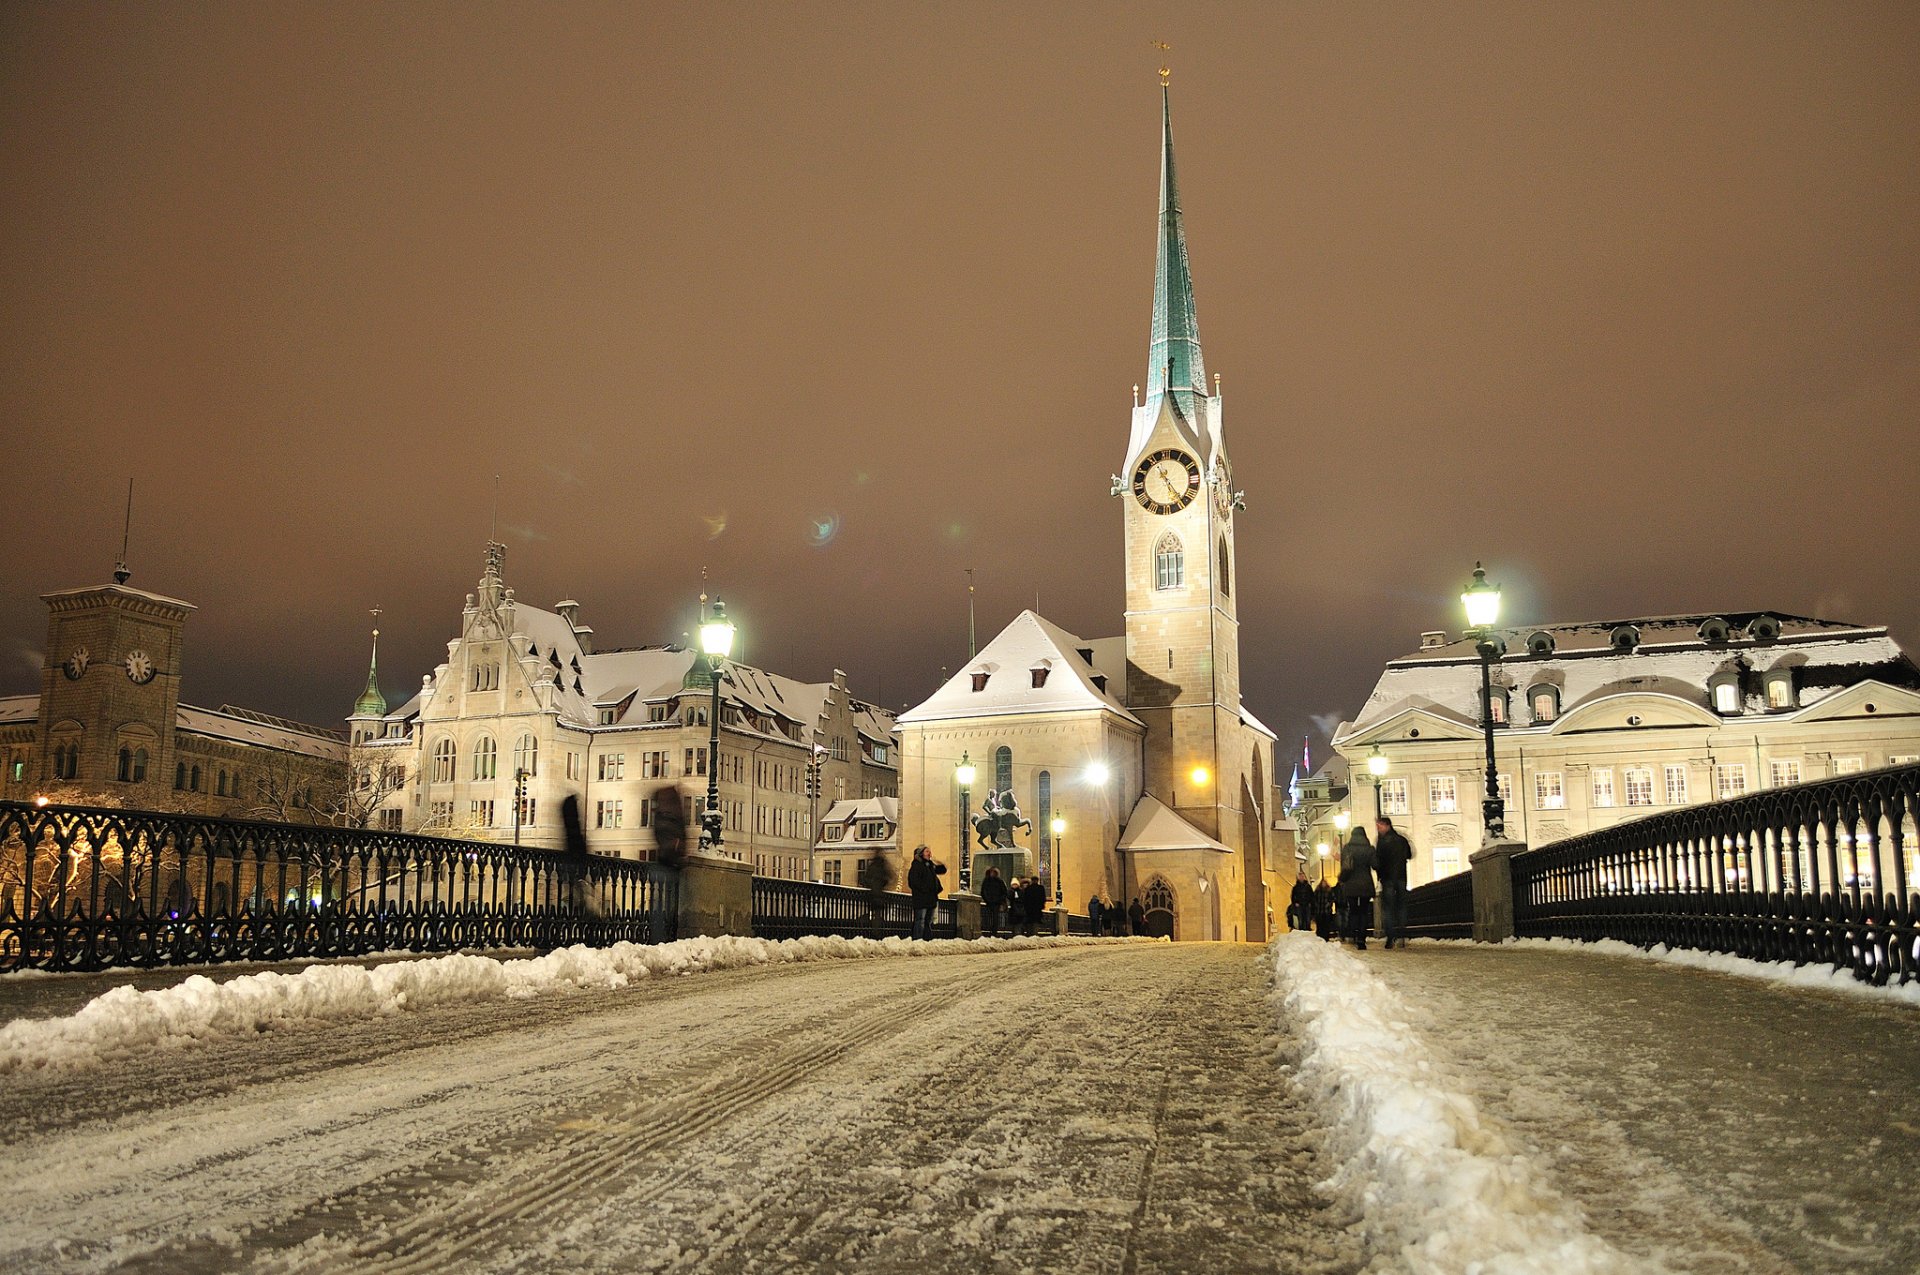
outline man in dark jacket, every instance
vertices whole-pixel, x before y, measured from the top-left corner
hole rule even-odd
[[[997,934],[1001,928],[1004,910],[1007,904],[1009,895],[1007,883],[1001,878],[997,867],[989,867],[981,884],[980,891],[983,910],[983,932],[989,935]]]
[[[1358,950],[1366,951],[1366,938],[1371,921],[1375,892],[1374,875],[1375,851],[1362,829],[1355,827],[1351,832],[1348,842],[1341,847],[1341,868],[1339,876],[1339,908],[1344,918],[1346,937],[1353,942]]]
[[[915,939],[931,940],[934,914],[942,888],[939,878],[947,872],[946,865],[933,861],[928,847],[921,845],[916,847],[907,882],[912,897],[913,917],[911,937]]]
[[[1316,932],[1325,941],[1332,941],[1336,933],[1336,891],[1333,884],[1323,878],[1315,888],[1313,894],[1313,915]]]
[[[1046,891],[1036,875],[1027,879],[1020,892],[1020,911],[1022,922],[1022,933],[1029,936],[1035,934],[1045,907]]]
[[[1314,899],[1313,888],[1304,877],[1297,877],[1290,894],[1290,906],[1288,916],[1288,925],[1291,930],[1304,930],[1311,927],[1314,909]]]
[[[1140,898],[1136,896],[1129,905],[1127,912],[1131,933],[1135,935],[1144,935],[1146,914]]]
[[[1097,893],[1089,897],[1087,908],[1088,926],[1089,933],[1096,936],[1102,933],[1104,905]]]
[[[1398,942],[1403,948],[1406,942],[1408,870],[1413,851],[1407,839],[1395,829],[1390,818],[1382,816],[1377,819],[1376,872],[1379,879],[1379,893],[1382,925],[1386,948],[1391,949]]]

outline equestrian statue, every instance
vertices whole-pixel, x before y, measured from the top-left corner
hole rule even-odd
[[[1004,791],[988,789],[984,797],[982,811],[971,819],[981,849],[1014,846],[1013,833],[1020,829],[1032,829],[1033,823],[1022,815],[1011,788]]]

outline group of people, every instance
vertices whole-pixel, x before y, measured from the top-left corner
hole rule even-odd
[[[1011,882],[1001,878],[998,868],[988,867],[980,885],[983,934],[998,934],[1003,930],[1029,936],[1036,933],[1046,910],[1047,892],[1039,877],[1014,878]]]
[[[995,867],[988,867],[979,885],[982,908],[982,933],[992,935],[1004,932],[1030,936],[1039,932],[1047,907],[1047,891],[1038,875],[1006,881]],[[933,859],[928,846],[916,846],[907,876],[907,886],[912,898],[913,919],[910,937],[930,940],[947,866]],[[1138,897],[1124,910],[1102,893],[1089,899],[1088,912],[1092,933],[1118,936],[1145,933],[1146,914]]]
[[[1354,827],[1340,852],[1340,872],[1336,883],[1322,878],[1316,887],[1298,878],[1290,896],[1289,923],[1292,929],[1313,929],[1327,941],[1337,934],[1360,950],[1366,950],[1377,896],[1386,948],[1406,945],[1408,867],[1413,856],[1412,846],[1384,815],[1376,820],[1377,843],[1369,841],[1362,828]]]

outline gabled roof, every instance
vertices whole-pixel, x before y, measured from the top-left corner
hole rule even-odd
[[[837,799],[820,817],[820,824],[847,823],[862,820],[884,820],[891,824],[899,824],[899,799],[895,797],[879,796],[860,799]]]
[[[1204,849],[1231,854],[1230,848],[1203,833],[1152,795],[1143,795],[1136,804],[1118,841],[1117,849],[1122,852],[1145,852]]]
[[[176,730],[249,746],[267,748],[330,760],[344,760],[347,754],[346,742],[334,732],[257,714],[238,715],[232,712],[211,710],[180,704],[176,710]]]
[[[982,716],[1106,710],[1138,725],[1138,720],[1122,706],[1113,690],[1103,690],[1092,681],[1097,672],[1078,651],[1090,645],[1028,609],[1020,613],[969,662],[921,704],[899,715],[900,724]],[[1047,670],[1042,686],[1032,686],[1035,667]],[[978,692],[973,689],[975,673],[986,673],[985,685]]]

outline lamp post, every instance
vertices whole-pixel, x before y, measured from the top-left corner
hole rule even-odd
[[[710,735],[707,759],[708,783],[705,807],[702,818],[701,849],[711,852],[718,850],[723,843],[722,826],[718,791],[721,664],[730,654],[735,631],[733,624],[728,620],[723,602],[715,598],[710,614],[699,625],[701,647],[707,661],[711,687],[710,708]]]
[[[959,860],[959,871],[958,882],[960,893],[970,893],[971,880],[970,791],[977,774],[976,768],[970,761],[967,753],[963,748],[963,756],[955,771],[955,777],[960,787]]]
[[[513,828],[513,844],[517,846],[521,843],[521,832],[525,807],[527,771],[524,767],[515,769]]]
[[[1054,889],[1054,900],[1057,905],[1062,903],[1064,895],[1062,878],[1061,859],[1062,839],[1067,828],[1067,822],[1063,817],[1056,815],[1050,820],[1050,828],[1053,836],[1050,867]]]
[[[1504,840],[1504,804],[1499,794],[1491,704],[1491,663],[1499,653],[1493,630],[1500,611],[1500,587],[1487,582],[1482,565],[1477,562],[1471,582],[1461,596],[1470,631],[1474,634],[1481,661],[1481,702],[1485,755],[1486,792],[1483,801],[1483,818],[1488,842]]]
[[[1390,768],[1389,760],[1377,743],[1371,750],[1367,760],[1367,766],[1375,792],[1376,819],[1384,815],[1381,790],[1383,780]]]
[[[1318,883],[1326,882],[1327,864],[1331,851],[1329,845],[1323,841],[1316,844],[1316,850],[1319,872]]]

